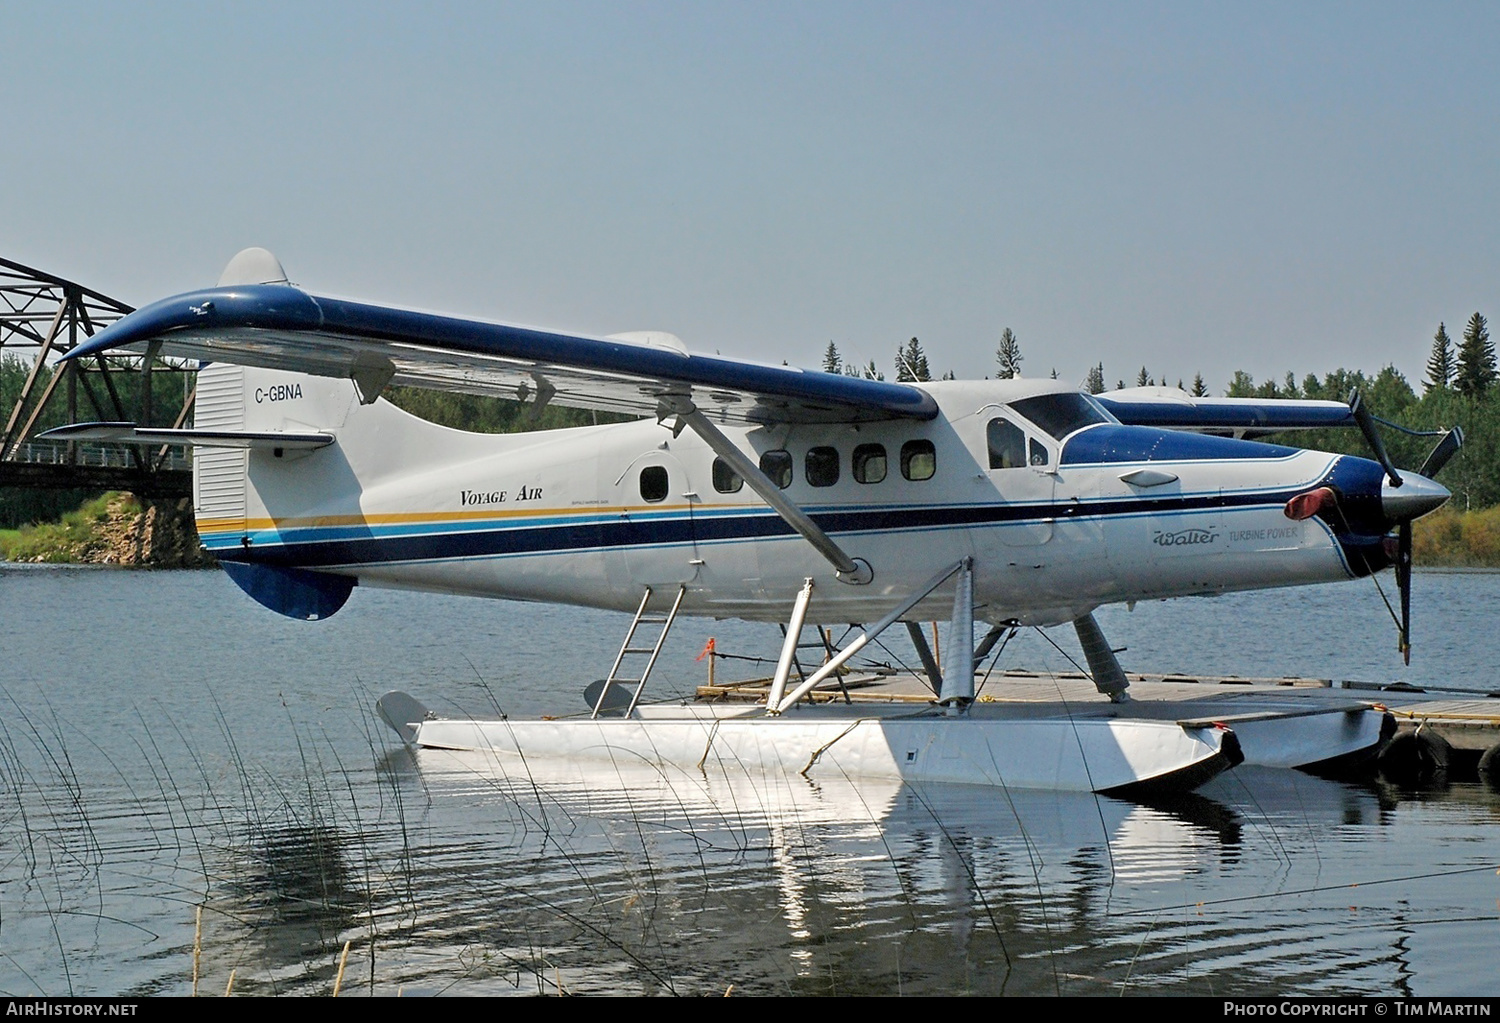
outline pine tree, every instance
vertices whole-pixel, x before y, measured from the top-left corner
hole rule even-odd
[[[1012,379],[1020,376],[1020,365],[1022,361],[1022,356],[1018,340],[1011,329],[1008,327],[1003,330],[996,354],[996,360],[1000,370],[996,376],[1000,379]]]
[[[1191,395],[1195,397],[1204,397],[1208,395],[1208,390],[1200,372],[1195,374]]]
[[[1482,396],[1495,382],[1497,372],[1495,348],[1490,340],[1486,318],[1476,311],[1467,323],[1457,355],[1457,366],[1454,383],[1457,390],[1468,397],[1475,398]]]
[[[868,380],[881,381],[885,380],[884,374],[879,371],[873,358],[863,370],[863,377]]]
[[[1453,381],[1456,368],[1455,358],[1450,337],[1446,332],[1445,324],[1440,322],[1439,329],[1434,336],[1432,350],[1427,366],[1427,380],[1424,384],[1424,391],[1448,389]]]
[[[898,382],[918,382],[931,380],[929,367],[919,339],[913,336],[902,348],[898,349],[896,364]]]
[[[1136,382],[1136,387],[1142,387],[1150,385],[1151,379],[1146,368],[1143,365],[1137,377]]]
[[[1091,394],[1099,394],[1105,390],[1102,362],[1090,368],[1084,383],[1084,389]]]
[[[823,370],[828,373],[837,374],[842,371],[842,359],[834,341],[830,340],[825,351],[823,359]]]

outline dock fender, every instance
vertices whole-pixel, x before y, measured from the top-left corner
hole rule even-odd
[[[288,617],[301,620],[322,620],[336,613],[346,602],[356,582],[354,578],[297,569],[228,561],[220,561],[232,581],[261,605]]]
[[[1492,789],[1500,790],[1500,743],[1488,748],[1481,756],[1478,762],[1477,769],[1481,780],[1487,782]]]
[[[1381,752],[1378,759],[1379,769],[1388,779],[1401,784],[1425,784],[1446,776],[1452,758],[1453,748],[1442,736],[1427,728],[1418,728],[1417,730],[1396,735]]]

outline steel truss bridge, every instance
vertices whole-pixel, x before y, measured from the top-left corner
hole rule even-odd
[[[196,366],[145,356],[100,356],[86,362],[57,360],[114,321],[133,311],[131,306],[79,284],[0,257],[0,415],[5,419],[0,438],[0,488],[17,487],[63,489],[126,490],[145,498],[177,498],[191,496],[190,452],[178,445],[156,449],[39,439],[34,435],[54,426],[86,421],[133,422],[144,425],[183,427],[191,414],[195,395]]]

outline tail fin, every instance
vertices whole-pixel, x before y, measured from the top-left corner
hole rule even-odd
[[[287,616],[306,620],[326,618],[341,608],[356,581],[351,578],[255,563],[250,556],[257,536],[272,526],[268,497],[286,491],[286,474],[307,452],[197,446],[194,458],[194,505],[200,539],[206,549],[218,556],[232,579],[258,602]],[[350,382],[227,364],[209,364],[199,370],[195,403],[196,428],[231,431],[335,431],[344,425],[356,398]],[[322,495],[307,494],[310,503],[318,503]]]
[[[204,365],[199,371],[195,421],[196,430],[253,435],[253,448],[196,446],[194,498],[200,539],[221,561],[233,580],[261,604],[293,618],[326,618],[342,606],[356,582],[349,546],[369,537],[366,510],[383,502],[375,495],[384,489],[387,508],[423,491],[422,475],[440,472],[443,460],[454,462],[496,451],[494,439],[452,430],[417,419],[376,396],[392,375],[388,361],[363,369],[357,363],[350,378],[317,377],[281,370],[216,363]],[[274,256],[262,249],[247,249],[233,259],[221,278],[220,286],[286,283],[286,274]],[[277,445],[275,435],[322,434],[322,444]]]
[[[356,399],[352,387],[346,381],[226,364],[209,364],[199,370],[195,403],[195,426],[200,430],[290,432],[311,430],[334,431],[343,426]],[[249,481],[252,452],[243,448],[199,447],[195,454],[194,504],[201,535],[211,550],[232,533],[235,544],[247,530],[247,518],[250,514]]]

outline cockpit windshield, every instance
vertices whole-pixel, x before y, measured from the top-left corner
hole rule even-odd
[[[1059,441],[1083,427],[1113,421],[1107,412],[1088,396],[1077,392],[1042,395],[1020,399],[1009,403],[1013,409]]]

